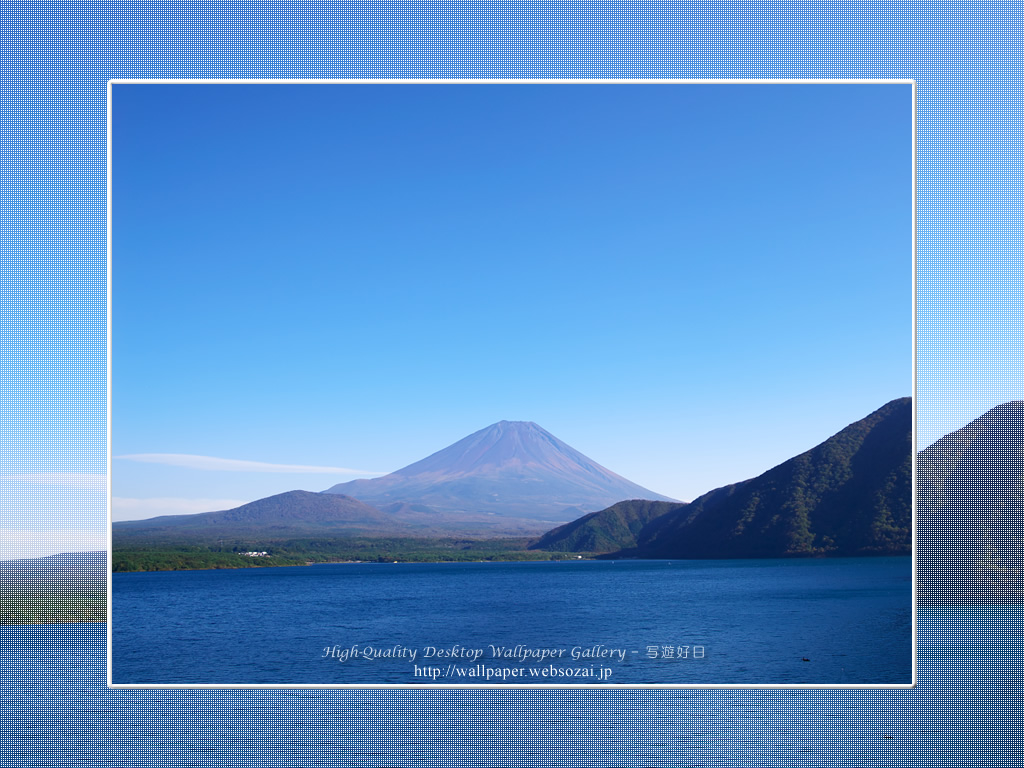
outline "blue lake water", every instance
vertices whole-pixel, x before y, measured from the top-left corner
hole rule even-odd
[[[673,561],[578,561],[517,563],[343,564],[301,567],[113,574],[112,677],[114,684],[747,684],[908,684],[912,682],[912,571],[910,557],[797,560]]]
[[[919,683],[914,689],[696,689],[682,690],[588,689],[373,689],[111,690],[106,687],[106,624],[0,626],[0,768],[84,766],[88,768],[168,767],[219,768],[354,766],[577,766],[809,768],[832,766],[848,768],[1014,768],[1024,763],[1020,737],[1023,609],[1006,607],[924,608],[918,614]]]

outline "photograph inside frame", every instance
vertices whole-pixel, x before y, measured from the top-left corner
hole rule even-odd
[[[115,686],[295,685],[906,686],[914,683],[913,441],[913,88],[909,82],[449,83],[125,82],[111,84],[111,524],[110,683]]]

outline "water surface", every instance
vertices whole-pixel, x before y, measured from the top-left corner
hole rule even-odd
[[[111,690],[105,687],[106,625],[95,624],[0,627],[0,768],[71,765],[104,768],[132,766],[185,766],[217,768],[355,766],[622,766],[649,768],[752,766],[759,768],[839,766],[865,768],[1009,768],[1023,765],[1019,733],[1023,611],[1018,608],[934,608],[919,612],[919,685],[912,689],[745,690],[515,689]]]
[[[803,560],[661,561],[582,561],[503,563],[347,564],[302,567],[113,574],[113,681],[118,684],[418,684],[430,683],[789,684],[908,684],[912,681],[911,566],[909,557]]]

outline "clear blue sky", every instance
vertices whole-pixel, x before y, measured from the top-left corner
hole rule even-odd
[[[318,467],[389,473],[498,420],[533,420],[595,461],[651,489],[681,500],[759,474],[911,389],[912,208],[911,93],[910,85],[116,85],[113,89],[113,519],[219,508],[295,488],[319,490],[355,476]]]

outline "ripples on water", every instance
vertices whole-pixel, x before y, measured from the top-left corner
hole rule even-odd
[[[2,701],[0,765],[12,768],[39,766],[416,766],[689,766],[944,766],[997,768],[1022,764],[1018,732],[1022,609],[965,608],[923,610],[919,615],[919,686],[911,690],[305,690],[108,690],[105,686],[105,624],[0,628]]]
[[[347,658],[349,648],[417,651],[416,665],[476,667],[463,659],[424,659],[427,646],[483,650],[480,662],[492,668],[522,667],[612,671],[608,683],[741,684],[907,684],[911,682],[911,558],[864,558],[827,560],[655,561],[528,563],[353,564],[290,568],[114,574],[112,615],[115,683],[313,684],[425,683],[413,676],[413,660]],[[490,644],[563,650],[563,658],[527,665],[491,658]],[[625,660],[570,659],[570,650],[596,647],[625,651]],[[702,658],[647,658],[680,647],[701,647]],[[597,683],[594,678],[558,678],[557,682]],[[480,683],[480,679],[446,678],[441,683]],[[324,647],[343,656],[324,658]],[[516,682],[547,682],[531,677]]]

